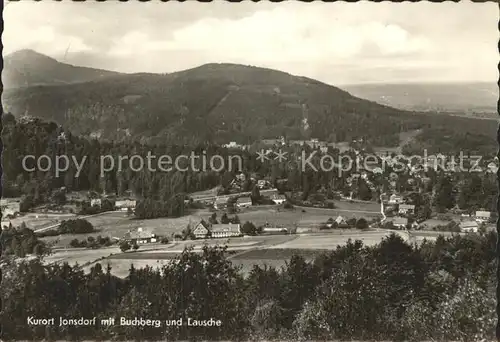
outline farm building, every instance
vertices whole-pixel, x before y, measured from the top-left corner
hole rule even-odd
[[[399,214],[413,214],[415,209],[415,205],[404,204],[400,204],[398,210]]]
[[[236,175],[236,180],[241,181],[239,182],[244,182],[246,179],[246,177],[244,173],[239,173],[241,174]]]
[[[234,237],[243,235],[241,233],[240,224],[214,224],[211,228],[211,237],[213,238],[217,238]]]
[[[90,201],[91,207],[92,207],[96,206],[101,207],[101,200],[100,198],[98,199],[91,199],[91,203]]]
[[[20,212],[15,210],[15,209],[8,207],[4,208],[2,208],[2,217],[8,218],[12,218],[16,217],[19,213]]]
[[[481,222],[486,222],[490,220],[491,216],[491,212],[487,211],[476,211],[475,216],[476,221]]]
[[[203,239],[207,237],[210,231],[208,225],[204,224],[204,222],[202,221],[200,222],[194,226],[193,232],[194,236],[198,239]]]
[[[277,204],[281,204],[285,202],[286,201],[286,197],[283,195],[278,194],[274,194],[270,197],[273,202]]]
[[[266,180],[258,180],[257,185],[259,189],[263,189],[267,188],[271,186],[270,182]]]
[[[389,201],[387,201],[391,204],[399,204],[403,203],[403,199],[401,195],[393,194],[389,197]]]
[[[216,210],[223,210],[227,209],[229,197],[217,197],[214,202],[213,205]]]
[[[476,221],[468,220],[466,221],[462,221],[460,224],[460,230],[463,232],[477,232],[478,230],[478,224]]]
[[[407,218],[399,217],[395,217],[393,221],[392,220],[392,224],[396,227],[400,229],[405,229],[408,223],[408,219]]]
[[[130,209],[134,210],[136,206],[136,201],[134,200],[119,200],[115,202],[115,206],[116,210],[126,211],[129,209]]]
[[[10,209],[15,212],[19,212],[20,210],[20,202],[18,201],[13,202],[13,201],[8,202],[6,201],[2,201],[1,207],[3,208],[6,207]]]
[[[153,243],[158,241],[158,236],[157,238],[156,234],[144,230],[141,228],[139,228],[135,231],[130,231],[125,234],[123,238],[123,240],[124,240],[133,244],[138,244]]]
[[[337,225],[337,226],[342,227],[340,226],[345,226],[349,225],[347,223],[347,219],[344,217],[339,215],[334,221]]]
[[[11,224],[10,220],[2,220],[0,224],[1,225],[1,229],[6,229],[10,228]]]
[[[237,199],[237,204],[238,208],[243,208],[248,207],[252,205],[252,201],[250,197],[241,197]]]

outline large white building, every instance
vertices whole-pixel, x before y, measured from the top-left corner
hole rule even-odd
[[[211,237],[214,238],[220,238],[233,237],[240,236],[242,235],[240,227],[240,224],[214,224],[211,228]]]
[[[491,216],[491,212],[487,211],[476,211],[475,216],[476,221],[479,222],[486,222],[490,220]]]
[[[130,209],[134,210],[136,206],[136,201],[134,200],[119,200],[115,202],[115,206],[116,210],[126,211],[129,209]]]

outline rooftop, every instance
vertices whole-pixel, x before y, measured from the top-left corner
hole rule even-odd
[[[406,225],[408,223],[408,219],[407,218],[399,217],[395,217],[392,222],[393,222],[394,225]]]
[[[211,228],[212,233],[215,232],[240,232],[240,224],[213,224]]]
[[[124,239],[143,239],[152,238],[156,236],[155,234],[149,231],[145,231],[140,228],[136,231],[130,231],[126,233],[125,232]]]
[[[478,225],[476,221],[463,221],[460,223],[460,227],[463,228],[478,228]]]

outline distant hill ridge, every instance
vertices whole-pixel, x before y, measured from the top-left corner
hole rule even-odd
[[[477,113],[483,112],[496,113],[497,109],[497,103],[499,96],[499,90],[496,82],[458,82],[454,83],[417,83],[395,84],[372,84],[348,85],[343,88],[356,96],[390,106],[407,110],[452,112]]]
[[[26,87],[40,85],[54,85],[67,84],[90,81],[105,77],[120,75],[120,73],[116,72],[85,67],[75,66],[60,62],[55,59],[29,49],[24,49],[12,53],[4,57],[4,67],[2,75],[2,81],[5,88],[11,88]]]

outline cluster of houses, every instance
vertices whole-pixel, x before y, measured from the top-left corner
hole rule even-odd
[[[1,200],[0,205],[2,214],[0,226],[1,226],[1,229],[6,229],[10,227],[11,225],[11,219],[15,218],[16,217],[20,214],[20,202],[8,202],[5,200]]]
[[[249,145],[245,145],[237,143],[233,141],[230,142],[221,146],[225,147],[223,148],[233,149],[244,150],[248,150],[250,146]]]
[[[412,204],[406,204],[403,196],[399,194],[393,194],[389,196],[384,194],[382,197],[382,210],[386,213],[396,213],[396,216],[388,218],[396,228],[403,229],[408,227],[409,220],[408,217],[414,214],[416,207]],[[477,232],[480,225],[489,222],[492,217],[492,213],[489,211],[481,211],[476,211],[474,215],[462,214],[462,217],[459,223],[460,230],[463,232]],[[419,223],[413,222],[411,227],[417,227]]]
[[[492,217],[492,213],[489,211],[476,211],[474,216],[463,214],[464,220],[461,221],[459,225],[462,232],[477,232],[479,228],[480,225],[489,222]]]
[[[223,211],[228,209],[228,207],[231,201],[234,201],[235,209],[243,209],[252,206],[252,201],[250,196],[242,196],[234,199],[234,196],[228,195],[224,196],[219,196],[214,199],[213,204],[214,209]],[[275,204],[283,204],[286,200],[286,196],[278,193],[276,191],[272,191],[268,196]]]
[[[114,202],[114,206],[115,210],[123,211],[134,210],[136,206],[137,202],[136,200],[124,199],[126,200],[117,200]],[[90,205],[93,207],[99,207],[99,209],[102,205],[102,201],[104,201],[100,198],[94,198],[90,200]]]
[[[196,224],[192,230],[193,235],[196,239],[217,238],[223,238],[238,237],[243,235],[241,231],[241,224],[209,224],[201,221]],[[159,236],[149,230],[141,228],[135,230],[131,230],[124,234],[121,241],[125,241],[133,245],[137,243],[137,245],[160,242]]]

